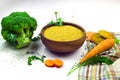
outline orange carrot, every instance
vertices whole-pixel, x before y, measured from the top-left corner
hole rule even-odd
[[[64,63],[63,62],[62,60],[58,59],[54,59],[54,63],[56,67],[62,67]]]
[[[44,60],[46,61],[44,62],[47,67],[55,67],[53,66],[58,67],[62,67],[64,63],[63,62],[62,60],[58,59],[53,59],[55,60],[50,59],[46,59],[48,60]]]
[[[113,47],[114,45],[114,39],[106,39],[102,41],[92,49],[80,60],[80,63],[82,63],[90,58],[91,58],[104,51]]]
[[[89,31],[87,32],[86,33],[87,39],[90,41],[92,41],[92,37],[94,33],[95,35],[95,32]]]
[[[48,60],[44,60],[46,61],[44,62],[47,67],[53,67],[54,65],[54,60],[50,59],[46,59]]]

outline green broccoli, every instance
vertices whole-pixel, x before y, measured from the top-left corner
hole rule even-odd
[[[31,43],[31,39],[33,35],[33,32],[36,30],[37,26],[37,22],[34,18],[29,16],[27,12],[12,12],[11,14],[7,16],[2,18],[1,25],[2,26],[1,33],[4,39],[8,42],[14,45],[15,45],[15,47],[19,49],[20,48],[22,48],[29,45]]]

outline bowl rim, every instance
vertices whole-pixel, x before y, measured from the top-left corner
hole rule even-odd
[[[52,42],[54,42],[67,43],[77,41],[78,41],[84,37],[86,37],[86,30],[81,26],[77,24],[70,22],[63,22],[63,25],[71,25],[80,29],[83,31],[83,36],[80,38],[75,40],[69,41],[63,41],[65,42],[60,41],[56,41],[46,38],[43,33],[44,33],[45,29],[46,29],[52,26],[56,26],[55,25],[49,24],[45,25],[41,30],[40,35],[41,36],[48,40]]]

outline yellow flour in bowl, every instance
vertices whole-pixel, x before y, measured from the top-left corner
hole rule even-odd
[[[65,25],[61,26],[52,26],[48,28],[44,31],[44,36],[48,39],[56,41],[66,42],[67,41],[71,41],[79,39],[83,36],[83,30],[82,32],[79,28],[69,25]]]

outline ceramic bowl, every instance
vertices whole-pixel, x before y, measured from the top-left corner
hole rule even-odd
[[[44,26],[41,30],[40,34],[41,38],[41,40],[47,49],[53,52],[58,53],[70,53],[75,51],[81,47],[85,41],[86,39],[86,32],[84,28],[79,25],[78,25],[74,23],[67,22],[63,22],[63,25],[70,25],[78,28],[79,29],[83,31],[83,36],[80,38],[76,40],[65,42],[59,41],[55,41],[48,39],[45,37],[44,36],[44,31],[48,28],[52,26],[53,26],[55,25],[48,24]]]

